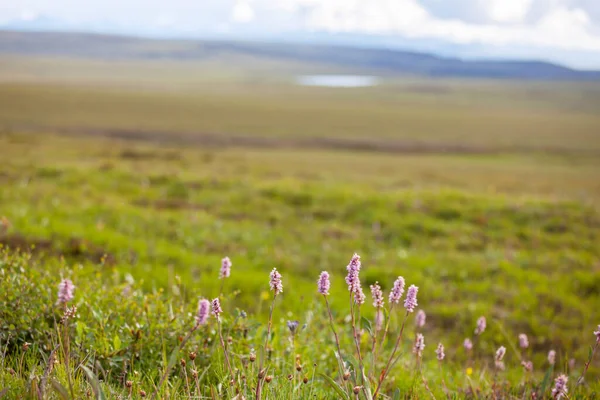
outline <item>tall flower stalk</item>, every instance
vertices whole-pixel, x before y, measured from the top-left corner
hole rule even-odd
[[[194,332],[202,325],[206,325],[209,315],[211,303],[205,299],[199,299],[197,311],[195,317],[195,323],[176,349],[177,352],[181,350],[189,340]],[[155,399],[168,376],[173,366],[170,362],[166,367],[161,378],[158,385],[150,398]],[[197,374],[194,378],[197,379]]]
[[[221,281],[220,289],[219,293],[222,294],[225,281],[225,279],[230,277],[232,263],[229,257],[224,257],[221,261],[221,266],[219,274],[219,278]]]
[[[264,366],[266,353],[270,337],[272,325],[272,319],[275,302],[278,295],[283,292],[282,277],[275,267],[270,274],[270,278],[269,282],[270,290],[274,293],[272,302],[270,307],[266,338],[264,348],[260,359],[256,389],[256,400],[261,399],[262,388],[263,380],[265,376]]]
[[[377,337],[382,327],[384,315],[382,310],[384,306],[384,297],[381,288],[377,281],[375,284],[370,286],[371,293],[373,301],[373,305],[375,308],[375,321],[374,328],[372,331],[372,348],[371,352],[373,359],[373,371],[375,368],[375,355],[377,351]]]
[[[223,312],[221,307],[219,298],[214,298],[211,303],[211,312],[215,317],[217,321],[218,328],[218,332],[221,346],[222,346],[226,362],[231,378],[231,379],[235,379],[234,378],[233,370],[230,361],[228,351],[223,338],[222,333],[220,314]]]
[[[63,279],[59,284],[58,293],[58,299],[57,304],[61,305],[63,309],[63,315],[61,318],[62,331],[58,338],[61,339],[61,348],[62,348],[69,388],[71,396],[74,398],[74,391],[71,376],[69,369],[70,367],[70,338],[68,321],[76,315],[76,307],[74,306],[70,308],[66,305],[74,298],[74,291],[75,287],[71,280],[67,279]]]
[[[330,325],[335,340],[337,351],[337,356],[336,358],[338,363],[340,378],[343,382],[344,369],[341,348],[338,335],[336,331],[334,322],[329,303],[328,299],[330,286],[330,281],[329,272],[323,271],[320,275],[317,282],[318,288],[318,293],[323,295],[327,311],[329,317]]]
[[[404,303],[404,307],[406,310],[405,316],[400,329],[394,348],[384,368],[381,372],[377,386],[373,396],[374,399],[379,392],[382,384],[389,373],[391,363],[397,351],[403,336],[403,331],[408,317],[410,313],[414,312],[414,309],[418,306],[417,299],[418,287],[412,284],[408,289],[406,298]]]
[[[355,253],[351,259],[347,267],[348,275],[347,273],[346,282],[348,286],[349,294],[351,317],[352,332],[358,358],[361,380],[364,388],[364,364],[361,352],[360,340],[357,329],[356,322],[359,318],[360,306],[365,302],[365,296],[362,290],[359,274],[361,267],[360,256]]]
[[[590,364],[597,350],[600,345],[600,325],[598,325],[598,330],[593,332],[596,337],[596,342],[594,346],[584,367],[582,374],[578,380],[577,383],[579,385],[583,383],[585,375],[586,374]]]

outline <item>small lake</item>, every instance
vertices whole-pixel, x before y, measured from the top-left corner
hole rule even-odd
[[[296,82],[298,85],[307,86],[336,87],[342,88],[365,87],[374,86],[379,84],[379,78],[375,76],[359,75],[305,75],[296,77]]]

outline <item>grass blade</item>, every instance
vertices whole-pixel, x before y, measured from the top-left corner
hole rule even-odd
[[[81,365],[82,370],[84,371],[92,388],[94,392],[95,398],[98,400],[105,400],[106,398],[101,388],[98,380],[96,376],[91,369],[84,365]]]
[[[325,374],[321,373],[319,373],[320,376],[324,378],[327,383],[335,390],[340,397],[344,399],[349,400],[349,398],[347,394],[332,378]]]
[[[52,379],[51,384],[52,388],[59,394],[61,398],[65,400],[69,400],[70,398],[68,392],[65,387],[61,385],[58,381]]]

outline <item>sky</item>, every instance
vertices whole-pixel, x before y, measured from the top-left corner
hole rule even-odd
[[[68,27],[92,27],[98,29],[163,36],[196,37],[218,34],[245,37],[249,35],[282,38],[288,33],[311,32],[360,35],[371,38],[386,38],[387,45],[397,37],[400,44],[409,41],[430,41],[449,44],[471,56],[492,57],[542,58],[582,68],[600,68],[600,0],[193,0],[0,0],[0,25],[34,22],[44,19],[58,21]]]

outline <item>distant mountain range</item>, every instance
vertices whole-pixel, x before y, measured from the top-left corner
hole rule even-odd
[[[6,30],[0,32],[0,54],[66,56],[109,59],[153,59],[198,60],[217,57],[222,54],[250,56],[268,60],[305,62],[369,72],[373,74],[468,78],[542,80],[600,80],[600,71],[582,71],[543,61],[491,60],[470,60],[411,51],[338,45],[316,45],[300,41],[284,43],[228,40],[205,40],[155,39],[126,36],[71,32],[41,32]]]

